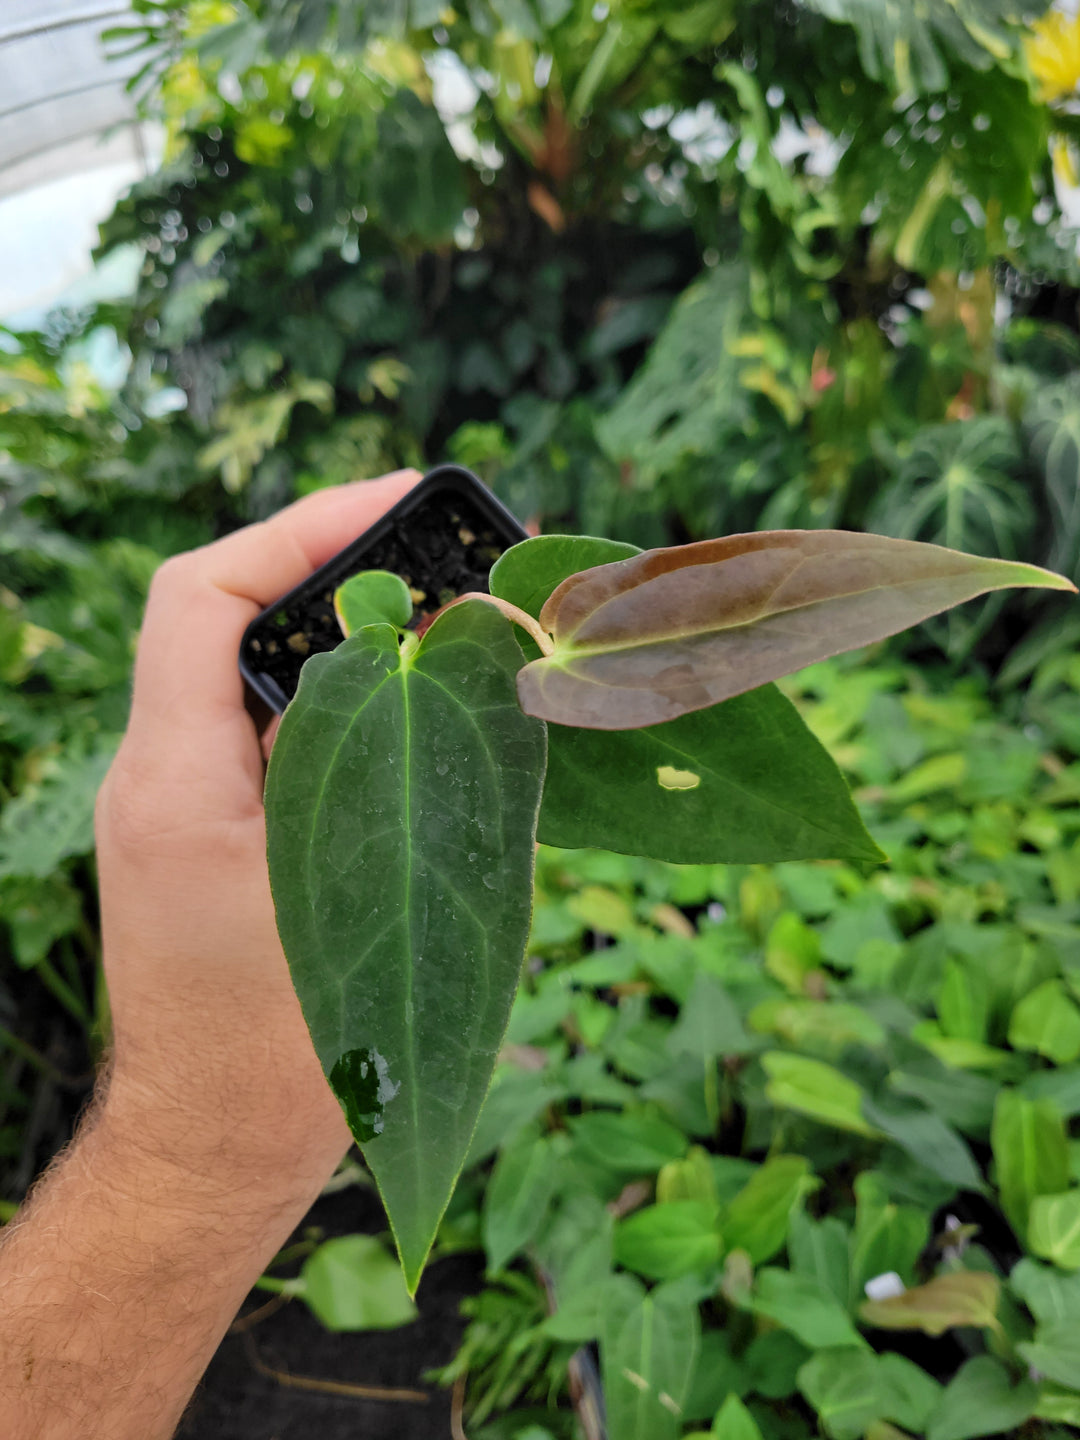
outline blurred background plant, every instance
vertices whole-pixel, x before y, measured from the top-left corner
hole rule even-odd
[[[1078,242],[1080,19],[1021,0],[596,0],[135,0],[105,42],[136,68],[131,88],[165,137],[163,165],[121,199],[102,228],[98,260],[138,257],[134,293],[0,333],[0,1148],[7,1209],[66,1136],[108,1026],[98,973],[91,823],[93,796],[125,722],[131,656],[147,583],[160,559],[271,512],[316,487],[447,458],[472,466],[519,515],[541,529],[587,531],[651,546],[758,527],[860,527],[1053,566],[1080,581],[1080,338]],[[803,924],[894,947],[937,934],[897,970],[895,949],[867,951],[852,980],[838,940],[825,954],[825,990],[801,1000],[841,999],[850,1034],[802,1009],[747,1010],[739,1024],[820,1056],[866,1090],[869,1024],[849,1011],[869,985],[875,1026],[921,1049],[906,1095],[945,1095],[939,1064],[971,1101],[962,1124],[996,1217],[1028,1245],[986,1125],[999,1086],[1075,1087],[1076,1053],[1030,1042],[1039,1005],[1020,984],[979,1020],[963,978],[990,925],[1039,948],[1029,988],[1078,985],[1071,940],[1044,926],[1076,923],[1074,766],[1080,751],[1075,650],[1080,623],[1061,601],[987,600],[917,632],[888,653],[919,661],[937,739],[902,720],[890,659],[818,695],[820,724],[894,838],[895,878],[803,880],[797,895],[762,876],[647,883],[654,904],[729,906],[771,983],[792,987],[764,917],[792,908]],[[945,1191],[915,1195],[896,1157],[867,1156],[791,1130],[780,1079],[752,1069],[746,1127],[729,1146],[741,1161],[798,1142],[847,1223],[852,1167],[887,1164],[891,1199],[936,1215]],[[646,1027],[603,1060],[624,1088],[657,1078],[658,1025],[678,1013],[683,991],[636,971],[600,987],[605,1010]],[[832,1391],[816,1370],[751,1422],[793,1436]],[[542,1343],[539,1300],[510,1286],[540,1395],[567,1357]],[[552,935],[592,862],[549,860]],[[527,1028],[529,1045],[556,1025],[587,1053],[600,1046],[599,1012],[583,1003],[577,1020]],[[952,809],[909,817],[972,762],[984,778]],[[1039,1393],[1023,1424],[1076,1424],[1076,1400]],[[650,1099],[694,1137],[672,1083]],[[893,1408],[867,1420],[881,1440],[918,1410]],[[596,1084],[575,1106],[622,1105],[628,1092]],[[474,1333],[473,1369],[506,1379]],[[986,776],[997,762],[1020,767],[1000,795]],[[997,1048],[1007,1059],[975,1063],[958,1041]],[[796,926],[792,965],[819,952]],[[646,881],[611,871],[624,902]],[[934,1440],[987,1433],[941,1422]],[[497,1297],[477,1310],[503,1336]],[[857,752],[843,720],[867,715]],[[460,1222],[475,1243],[482,1201]],[[964,1330],[957,1365],[981,1353]],[[823,1417],[826,1434],[860,1433]],[[737,1089],[740,1065],[718,1075]]]

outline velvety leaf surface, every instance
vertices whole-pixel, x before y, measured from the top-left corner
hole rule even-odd
[[[491,569],[488,579],[491,594],[512,603],[538,619],[548,596],[567,578],[585,570],[634,557],[642,553],[637,546],[601,537],[554,535],[542,535],[523,541],[503,553]]]
[[[469,602],[446,612],[405,660],[392,627],[370,626],[305,666],[297,696],[285,714],[271,755],[266,791],[270,874],[282,940],[317,1053],[338,1093],[386,1204],[410,1287],[414,1287],[465,1156],[507,1023],[529,928],[535,828],[544,765],[545,731],[517,707],[512,680],[522,658],[507,621],[490,606]]]
[[[522,708],[551,722],[606,730],[630,729],[661,723],[726,700],[820,659],[869,644],[987,591],[1016,586],[1072,589],[1070,582],[1037,567],[965,555],[945,548],[866,534],[824,530],[759,532],[656,550],[568,578],[552,593],[541,611],[540,624],[555,637],[555,654],[532,662],[518,676]]]
[[[549,732],[549,762],[538,835],[542,842],[565,848],[594,847],[682,863],[771,863],[789,859],[840,858],[880,861],[883,855],[867,832],[835,762],[806,727],[794,706],[770,684],[724,703],[660,725],[625,731],[604,731],[556,726]],[[693,785],[671,785],[670,771],[693,778]]]
[[[564,848],[595,847],[681,863],[769,863],[794,858],[882,859],[881,853],[868,834],[835,762],[802,721],[793,705],[771,685],[664,725],[601,734],[560,725],[549,732],[549,760],[538,832],[540,841]],[[489,580],[492,593],[538,618],[549,596],[569,575],[641,554],[635,547],[604,539],[550,535],[527,540],[507,551],[494,565]]]

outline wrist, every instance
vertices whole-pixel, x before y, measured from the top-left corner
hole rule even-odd
[[[105,1187],[123,1195],[133,1195],[188,1214],[207,1214],[255,1225],[266,1224],[276,1229],[287,1220],[292,1229],[317,1197],[349,1145],[347,1130],[306,1132],[291,1124],[274,1128],[253,1118],[241,1098],[237,1096],[234,1120],[216,1111],[201,1113],[196,1102],[185,1106],[177,1099],[160,1097],[115,1073],[110,1079],[94,1121],[84,1137],[96,1171]]]

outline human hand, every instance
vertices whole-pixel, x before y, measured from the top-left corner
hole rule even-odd
[[[312,1199],[350,1143],[349,1131],[312,1048],[278,938],[267,872],[263,788],[270,734],[261,741],[245,703],[237,656],[243,631],[254,616],[362,532],[418,481],[418,472],[404,471],[379,479],[315,493],[264,522],[166,562],[154,577],[139,643],[130,724],[98,798],[96,821],[105,969],[112,1010],[114,1063],[100,1122],[115,1143],[176,1167],[185,1184],[256,1192],[269,1183],[284,1196]]]

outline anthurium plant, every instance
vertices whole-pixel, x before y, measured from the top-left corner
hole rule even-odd
[[[490,594],[462,596],[441,610],[422,635],[408,628],[414,607],[405,582],[383,571],[356,575],[336,593],[344,643],[308,661],[274,743],[266,784],[269,868],[281,937],[317,1052],[385,1202],[409,1289],[413,1293],[464,1161],[503,1038],[530,931],[535,843],[601,848],[676,862],[760,862],[820,858],[881,862],[836,765],[771,682],[812,662],[877,641],[980,594],[1009,587],[1075,588],[1047,570],[869,534],[825,530],[758,532],[646,552],[602,538],[552,536],[529,539],[505,552],[490,573]]]

